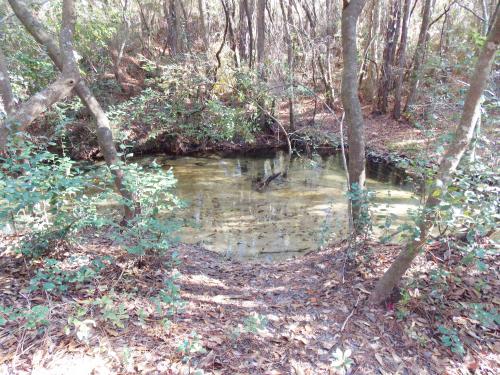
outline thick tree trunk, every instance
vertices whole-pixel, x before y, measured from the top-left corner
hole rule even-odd
[[[406,53],[408,30],[408,26],[410,15],[410,7],[412,0],[405,0],[404,4],[401,37],[398,54],[398,68],[395,85],[395,87],[393,117],[397,120],[401,117],[401,100],[403,85],[403,81],[405,69],[406,61]]]
[[[348,128],[349,162],[348,167],[350,187],[356,184],[362,189],[365,183],[365,143],[364,124],[362,112],[358,94],[358,77],[357,44],[356,40],[357,28],[357,20],[367,0],[351,0],[350,2],[344,1],[341,26],[343,63],[341,96]],[[352,208],[352,215],[356,230],[356,224],[359,218],[360,210],[359,204],[353,201]]]
[[[108,166],[113,166],[112,171],[115,185],[122,196],[129,204],[124,204],[124,219],[129,220],[133,217],[135,213],[131,207],[135,202],[133,194],[127,190],[124,184],[124,176],[123,172],[118,166],[120,162],[114,143],[111,129],[109,121],[101,106],[85,83],[83,79],[80,79],[74,89],[82,101],[95,118],[97,126],[97,137],[100,149]],[[57,44],[31,12],[23,0],[8,0],[15,14],[20,21],[37,42],[45,47],[48,54],[59,70],[63,71],[63,58]],[[136,205],[136,212],[140,209]]]
[[[404,111],[408,112],[415,103],[418,86],[420,81],[427,47],[428,32],[431,20],[431,15],[433,0],[425,0],[422,17],[422,21],[418,40],[413,62],[413,70],[411,76],[410,87]]]
[[[407,245],[383,276],[378,282],[370,297],[370,301],[375,304],[381,303],[390,295],[392,291],[420,251],[424,247],[435,218],[435,212],[440,202],[440,197],[445,194],[455,171],[463,155],[468,148],[474,132],[475,125],[480,115],[480,102],[482,94],[486,86],[491,67],[500,43],[500,17],[497,17],[487,40],[479,56],[475,70],[470,80],[470,86],[465,101],[461,118],[451,142],[447,148],[436,175],[436,181],[430,191],[423,212],[420,227],[420,238]]]

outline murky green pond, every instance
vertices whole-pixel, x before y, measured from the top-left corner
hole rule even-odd
[[[211,250],[233,257],[245,258],[258,257],[271,259],[288,257],[318,248],[330,239],[342,239],[346,234],[347,229],[345,176],[339,155],[326,158],[317,157],[313,159],[295,158],[291,161],[288,178],[275,178],[264,191],[256,191],[256,182],[282,170],[285,162],[284,154],[279,153],[273,157],[205,158],[184,157],[173,160],[157,158],[157,162],[168,168],[172,167],[177,180],[177,195],[187,201],[189,207],[181,214],[194,225],[184,228],[180,235],[183,242],[199,243]],[[395,214],[394,227],[406,219],[407,210],[417,204],[409,189],[399,185],[402,180],[398,175],[379,168],[371,168],[369,173],[385,181],[368,179],[367,186],[376,193],[373,210],[375,225],[384,223],[387,212]]]

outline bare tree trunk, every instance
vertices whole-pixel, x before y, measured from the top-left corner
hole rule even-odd
[[[378,37],[380,25],[380,9],[379,0],[372,0],[372,4],[370,12],[371,15],[369,33],[369,39],[370,43],[366,60],[366,78],[364,81],[363,90],[367,99],[368,99],[371,103],[376,95],[377,79],[377,65],[379,50],[379,42]]]
[[[266,0],[257,0],[257,63],[260,77],[263,77],[264,69],[263,65],[265,56],[265,20]]]
[[[291,131],[295,130],[295,125],[294,102],[294,63],[293,46],[293,42],[291,34],[288,25],[293,25],[293,11],[292,7],[291,0],[289,0],[287,8],[286,26],[287,44],[287,59],[289,71],[290,90],[289,107],[289,115],[290,129]],[[285,174],[286,176],[288,173],[288,167]]]
[[[386,44],[384,50],[383,62],[379,87],[378,98],[378,110],[382,113],[386,113],[388,105],[388,98],[393,82],[393,68],[396,48],[399,34],[400,18],[400,0],[393,0],[388,22],[386,37]]]
[[[109,121],[105,113],[99,103],[93,95],[83,79],[80,79],[75,87],[76,92],[82,101],[95,118],[97,126],[97,137],[100,149],[108,166],[114,166],[111,170],[114,176],[114,181],[115,185],[122,196],[128,204],[124,204],[124,219],[129,220],[134,217],[135,213],[131,206],[136,203],[133,195],[124,185],[124,175],[122,169],[119,168],[120,161],[116,151]],[[37,42],[45,47],[49,56],[52,60],[59,70],[63,71],[63,59],[57,45],[53,39],[43,26],[30,11],[26,4],[21,0],[8,0],[15,14],[20,21]],[[135,211],[140,209],[137,205]]]
[[[357,28],[357,20],[367,0],[352,0],[348,2],[344,0],[343,6],[341,27],[342,33],[342,45],[343,63],[341,96],[348,128],[349,162],[348,166],[349,172],[350,189],[356,184],[362,190],[365,183],[365,145],[364,122],[360,103],[358,95],[358,77],[357,44],[356,40]],[[356,224],[359,218],[360,210],[359,204],[352,202],[352,215],[356,230]]]
[[[287,45],[287,54],[288,76],[289,80],[290,90],[288,101],[289,105],[289,125],[291,130],[293,130],[295,126],[294,115],[294,92],[293,81],[294,77],[293,66],[293,44],[292,39],[289,28],[289,24],[291,24],[292,20],[292,7],[291,0],[288,0],[287,11],[285,9],[284,0],[280,0],[280,4],[284,25],[284,32]]]
[[[218,71],[221,67],[222,64],[220,56],[226,42],[226,39],[228,31],[229,23],[230,23],[228,6],[226,2],[226,0],[221,0],[221,2],[223,9],[225,17],[225,23],[223,35],[223,39],[222,40],[219,48],[216,53],[217,66],[215,67],[213,80],[215,84],[216,81],[217,83],[217,75]]]
[[[366,37],[362,39],[361,45],[364,52],[362,53],[360,70],[358,74],[359,78],[358,79],[358,84],[362,92],[364,88],[363,82],[365,78],[368,61],[368,55],[370,46],[372,41],[371,33],[371,15],[370,18],[370,22],[367,24],[365,26],[367,30]],[[372,9],[369,9],[365,14],[365,16],[371,14]]]
[[[239,69],[240,63],[240,55],[238,49],[238,44],[237,42],[234,18],[235,14],[235,9],[234,2],[231,4],[227,3],[228,19],[228,28],[229,42],[230,48],[233,52],[235,67]]]
[[[401,98],[402,94],[403,82],[404,75],[406,62],[406,53],[408,30],[408,26],[410,15],[410,10],[411,0],[405,0],[404,4],[401,37],[398,54],[398,68],[395,86],[393,117],[397,120],[401,117]]]
[[[3,52],[0,47],[0,93],[4,109],[7,116],[10,116],[15,108],[15,102],[9,77],[7,62]]]
[[[482,27],[482,34],[485,35],[488,33],[489,25],[489,14],[488,10],[487,1],[485,0],[481,0],[482,16],[483,16]]]
[[[173,56],[180,52],[179,39],[179,15],[177,12],[178,8],[176,5],[176,0],[167,0],[164,4],[164,10],[167,16],[168,34],[167,38],[169,47],[170,47],[170,52]]]
[[[440,57],[444,56],[443,55],[443,54],[447,54],[449,46],[449,33],[450,29],[449,18],[449,13],[447,12],[446,11],[443,21],[440,34],[439,53]]]
[[[411,79],[409,92],[404,110],[405,112],[409,111],[414,104],[416,99],[417,90],[421,77],[427,46],[428,32],[431,20],[431,13],[433,0],[425,0],[422,17],[422,21],[418,40],[413,63],[413,70],[411,75]]]
[[[151,22],[150,17],[148,17],[147,11],[145,12],[140,2],[138,2],[140,21],[141,19],[141,41],[145,49],[150,50],[152,33],[151,28]],[[127,0],[125,0],[124,8],[127,8],[128,4]],[[146,38],[146,40],[144,43],[143,38],[144,34]]]
[[[321,60],[321,56],[318,56],[318,64],[323,78],[323,82],[325,87],[325,95],[326,103],[328,106],[333,108],[334,100],[334,92],[332,78],[331,65],[332,45],[334,38],[335,30],[335,26],[333,14],[336,8],[332,0],[326,0],[326,20],[327,24],[326,31],[326,66],[324,66]]]
[[[499,2],[496,0],[492,0],[491,2],[490,11],[491,9],[490,14],[489,21],[488,32],[490,32],[492,27],[493,27],[493,22],[491,21],[495,20],[499,12],[500,6],[500,2]]]
[[[456,129],[453,137],[440,163],[436,176],[435,182],[431,188],[423,212],[420,227],[420,238],[407,245],[383,276],[378,282],[370,297],[370,301],[375,304],[381,303],[390,295],[392,291],[420,251],[424,246],[435,219],[435,211],[452,180],[453,175],[463,155],[468,148],[474,132],[475,126],[480,115],[480,102],[483,91],[486,87],[488,78],[496,52],[500,44],[500,17],[496,17],[495,23],[479,56],[475,70],[470,80],[470,86],[465,101],[461,119]]]
[[[248,27],[249,41],[248,45],[249,47],[248,58],[249,68],[253,68],[253,46],[254,42],[253,33],[252,19],[253,7],[251,12],[248,2],[248,0],[243,0]]]
[[[184,51],[190,53],[188,54],[192,54],[192,50],[191,47],[192,41],[190,27],[189,19],[191,15],[191,11],[187,12],[185,4],[183,1],[180,1],[179,4],[183,16],[181,20],[182,39],[183,47]]]
[[[200,20],[200,26],[203,40],[204,44],[204,49],[207,50],[209,46],[208,34],[205,19],[205,0],[198,0],[198,8]]]
[[[177,48],[178,52],[183,53],[188,50],[187,45],[187,34],[186,19],[182,16],[186,13],[181,0],[172,0],[174,4],[175,12],[175,19],[177,31]]]
[[[238,8],[239,13],[238,14],[238,40],[240,59],[240,63],[247,60],[248,56],[247,51],[247,40],[248,26],[246,22],[245,5],[245,0],[240,0]]]

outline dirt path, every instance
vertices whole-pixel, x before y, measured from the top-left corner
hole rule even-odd
[[[331,366],[332,352],[338,347],[352,350],[357,363],[358,372],[370,373],[381,365],[372,361],[373,350],[388,340],[380,335],[370,343],[365,331],[378,328],[373,325],[378,319],[375,314],[368,312],[368,320],[361,311],[360,307],[366,296],[366,286],[361,278],[347,276],[348,280],[342,283],[345,256],[332,250],[277,264],[233,264],[224,262],[207,269],[203,277],[204,282],[196,282],[199,276],[195,274],[206,264],[212,263],[214,259],[204,259],[185,270],[182,287],[189,303],[187,312],[205,317],[202,337],[208,337],[208,345],[212,350],[209,355],[210,360],[202,359],[204,368],[214,370],[220,369],[222,373],[260,374],[327,373],[334,370]],[[227,340],[227,333],[244,323],[246,317],[256,314],[267,317],[265,329],[255,333],[245,333]],[[386,342],[387,346],[405,347],[397,339],[396,342]],[[393,337],[398,337],[397,328],[390,324],[383,329],[395,330]],[[407,357],[410,368],[413,360],[411,351]],[[386,368],[390,372],[397,370],[388,363]]]

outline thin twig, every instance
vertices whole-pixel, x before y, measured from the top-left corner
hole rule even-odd
[[[483,22],[485,22],[485,20],[482,16],[478,15],[475,11],[464,5],[460,3],[457,3],[458,6],[469,12],[477,18]]]
[[[125,271],[126,267],[125,265],[124,268],[123,266],[120,274],[118,278],[113,283],[111,287],[112,290],[118,283],[121,279]]]
[[[216,53],[217,65],[216,69],[215,67],[214,78],[215,82],[217,82],[217,73],[221,66],[221,62],[220,55],[226,42],[226,38],[228,30],[229,20],[229,16],[226,3],[225,4],[225,0],[221,0],[225,16],[225,26],[223,36],[223,38],[220,46]]]
[[[349,320],[353,315],[358,305],[361,293],[359,293],[355,304],[351,312],[347,317],[343,323],[341,328],[340,332],[343,332]]]
[[[429,28],[437,22],[450,11],[451,7],[456,3],[457,3],[457,0],[454,1],[453,1],[447,6],[445,6],[443,12],[437,17],[429,24]],[[461,6],[460,4],[457,5]]]
[[[345,282],[345,272],[346,268],[347,260],[349,256],[349,250],[351,246],[350,242],[351,242],[349,238],[349,244],[349,245],[344,253],[344,259],[342,271],[342,284],[346,283]],[[350,238],[351,236],[348,237]]]
[[[268,111],[264,108],[258,103],[254,102],[255,105],[264,112],[266,113],[266,115],[276,122],[286,136],[289,154],[291,156],[293,151],[289,135],[288,133],[280,121]]]

